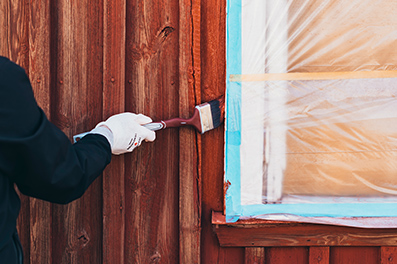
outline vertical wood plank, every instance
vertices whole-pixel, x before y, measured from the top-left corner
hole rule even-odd
[[[51,42],[50,33],[50,0],[35,0],[30,3],[29,26],[29,73],[35,97],[39,105],[46,114],[49,119],[51,119],[50,106],[50,90],[51,80],[50,63],[51,65],[50,56],[50,40]]]
[[[380,250],[380,258],[381,264],[396,264],[397,262],[397,247],[381,247]]]
[[[0,55],[7,57],[12,61],[22,66],[28,71],[29,56],[29,40],[28,36],[29,32],[28,28],[29,22],[29,2],[26,0],[16,1],[18,0],[3,0],[0,4]]]
[[[79,104],[74,105],[72,111],[74,127],[73,135],[82,131],[88,131],[93,128],[98,122],[103,120],[102,98],[103,84],[103,4],[101,0],[95,1],[81,1],[83,6],[78,16],[87,21],[84,27],[86,42],[79,42],[76,44],[85,44],[82,48],[85,56],[85,64],[83,69],[86,76],[80,86],[73,89],[73,100],[77,102],[77,97]],[[80,200],[81,204],[79,215],[81,226],[77,234],[81,249],[78,256],[79,263],[102,263],[102,200],[102,177],[94,181]],[[79,31],[75,34],[81,34]],[[61,83],[62,79],[57,81]]]
[[[348,264],[371,263],[379,263],[380,247],[330,247],[330,264],[337,264],[341,263]]]
[[[187,128],[182,128],[180,132],[179,191],[179,201],[180,209],[179,213],[180,235],[180,263],[200,263],[200,241],[201,215],[200,186],[201,188],[198,156],[200,149],[196,132]],[[199,60],[197,45],[201,43],[194,43],[194,40],[199,40],[199,28],[194,27],[200,19],[199,1],[194,1],[179,0],[179,30],[179,85],[180,89],[179,100],[180,104],[179,113],[180,116],[186,118],[193,114],[194,106],[201,100],[199,91],[200,87],[195,85],[200,85],[199,75],[195,77],[195,66],[199,69],[200,65],[195,63],[195,59]]]
[[[265,264],[265,249],[262,247],[246,247],[245,250],[245,264]]]
[[[11,43],[10,45],[11,39],[11,25],[10,27],[11,19],[11,7],[12,0],[7,0],[5,1],[1,1],[0,4],[0,55],[6,57],[10,58],[11,56],[11,47],[10,49]]]
[[[9,20],[10,12],[9,7],[10,3],[8,3],[12,0],[7,0],[9,1],[1,1],[0,4],[0,56],[9,57],[9,42]]]
[[[232,248],[224,249],[226,248],[222,248],[216,253],[218,253],[217,258],[212,257],[216,262],[214,263],[231,264],[242,264],[245,262],[245,258],[244,253],[245,249],[243,247],[237,248],[237,247],[230,250]]]
[[[125,108],[125,46],[126,14],[126,4],[124,0],[104,0],[104,35],[103,46],[104,44],[103,59],[103,118],[105,119],[114,114],[124,112]],[[103,263],[124,263],[125,235],[125,190],[124,188],[125,176],[124,155],[119,156],[113,156],[111,164],[105,169],[103,181]]]
[[[30,2],[29,29],[29,73],[36,100],[51,121],[50,104],[51,80],[50,63],[50,0],[35,0]],[[31,198],[30,203],[30,263],[50,263],[52,258],[52,250],[51,241],[52,233],[51,224],[52,226],[51,215],[52,212],[50,203]]]
[[[178,133],[177,128],[156,132],[156,141],[152,143],[144,143],[131,154],[125,155],[126,176],[125,181],[125,200],[126,228],[125,263],[176,263],[178,259],[179,240],[178,167],[179,162]],[[178,73],[178,22],[178,2],[173,0],[161,1],[136,1],[127,1],[126,72],[126,110],[147,115],[157,120],[172,118],[179,115]]]
[[[30,231],[30,221],[31,217],[30,214],[30,199],[29,197],[24,195],[19,192],[17,192],[20,197],[21,201],[21,208],[17,221],[17,227],[18,233],[22,247],[23,250],[24,262],[26,264],[30,263],[30,246],[31,242]]]
[[[309,264],[328,264],[329,262],[329,247],[310,247],[309,250]]]
[[[308,249],[307,247],[272,247],[270,248],[266,248],[265,254],[266,262],[268,264],[282,264],[286,263],[291,264],[303,264],[308,263],[309,258]],[[338,262],[341,263],[343,262]]]
[[[202,173],[202,221],[201,244],[201,263],[244,263],[244,248],[225,248],[219,247],[219,243],[212,229],[211,222],[211,211],[223,211],[223,180],[224,166],[223,162],[224,154],[224,130],[223,126],[208,132],[202,136],[202,163],[201,167]],[[226,12],[226,1],[218,0],[201,0],[201,63],[202,67],[201,72],[201,96],[203,102],[212,100],[224,94],[226,85],[226,56],[225,52]]]
[[[52,2],[52,30],[57,33],[54,37],[52,47],[53,65],[56,70],[53,74],[52,79],[51,101],[52,121],[70,137],[78,132],[90,129],[97,123],[102,120],[102,43],[103,39],[101,32],[103,7],[101,2],[80,1],[74,2],[65,1]],[[97,180],[92,184],[83,197],[67,205],[53,205],[53,232],[57,238],[52,241],[53,252],[52,256],[53,260],[63,263],[100,263],[102,259],[102,218],[101,181]]]
[[[72,8],[66,1],[56,1],[51,8],[52,14],[53,30],[55,34],[53,41],[53,64],[56,69],[53,76],[54,86],[51,97],[51,116],[50,120],[59,128],[69,135],[73,132],[70,129],[70,110],[69,106],[72,88],[77,83],[72,77],[73,73],[73,61],[71,58],[71,54],[74,50],[71,44],[73,35],[71,18]],[[52,231],[57,239],[52,241],[53,259],[63,263],[73,263],[75,260],[75,247],[69,248],[71,236],[75,231],[74,227],[75,225],[76,208],[77,202],[66,205],[53,205],[52,218],[53,222]]]

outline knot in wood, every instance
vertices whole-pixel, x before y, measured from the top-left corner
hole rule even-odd
[[[169,26],[165,26],[160,32],[158,35],[158,37],[162,38],[166,39],[165,38],[169,36],[169,34],[173,32],[175,29],[173,27]]]
[[[81,230],[83,231],[80,231],[75,240],[71,242],[66,250],[69,252],[76,252],[80,250],[86,246],[90,241],[90,239],[87,232],[85,230]]]
[[[150,257],[150,263],[159,263],[161,259],[161,254],[160,256],[159,252],[155,252],[155,254]]]

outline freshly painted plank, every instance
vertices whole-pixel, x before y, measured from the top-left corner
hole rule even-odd
[[[103,35],[104,39],[103,43],[104,47],[103,68],[103,118],[105,119],[114,114],[117,114],[125,111],[125,45],[126,13],[126,3],[122,0],[104,0],[104,6]],[[105,169],[103,183],[103,263],[124,263],[125,249],[125,182],[125,176],[124,155],[119,156],[113,156],[111,164]]]
[[[397,263],[397,247],[381,247],[380,250],[380,256],[381,264],[393,264]]]
[[[199,138],[197,138],[197,133],[190,128],[181,128],[179,134],[179,222],[180,240],[179,251],[179,259],[180,263],[200,263],[200,237],[201,215],[201,199],[200,194],[201,185],[200,172],[198,168],[200,162],[199,157],[200,153]],[[179,2],[179,116],[183,118],[187,118],[193,114],[194,106],[201,101],[200,90],[200,75],[195,76],[195,68],[200,69],[200,56],[199,49],[200,29],[198,21],[200,21],[200,0],[191,1],[181,0]]]
[[[50,112],[50,93],[51,89],[50,54],[50,1],[46,0],[31,1],[29,13],[29,73],[32,86],[36,99],[39,105],[44,111],[51,121],[52,116]],[[52,255],[52,246],[51,242],[52,232],[51,205],[47,202],[31,198],[30,201],[30,250],[29,254],[31,263],[50,263]],[[25,251],[25,259],[27,257]]]
[[[360,264],[364,263],[369,264],[374,264],[379,263],[380,247],[330,247],[330,264],[341,264],[339,263],[348,264]]]
[[[224,154],[224,130],[222,126],[214,130],[208,132],[201,136],[201,167],[200,165],[202,184],[202,206],[201,255],[201,263],[244,263],[244,248],[240,247],[228,248],[220,247],[218,240],[212,228],[211,221],[211,210],[223,211],[223,180],[224,166],[223,162]],[[206,102],[217,98],[225,93],[226,67],[225,51],[226,13],[226,1],[216,0],[201,0],[201,66],[201,101]]]
[[[178,129],[169,129],[155,133],[157,137],[154,143],[144,143],[131,154],[125,155],[125,213],[126,217],[125,226],[125,263],[174,263],[178,258],[179,243],[178,216],[179,211],[178,196]],[[178,1],[127,1],[126,36],[126,111],[145,114],[156,120],[175,117],[179,115],[178,74],[178,33],[176,29],[178,25]]]
[[[246,247],[245,250],[245,264],[265,264],[265,248],[261,247]]]
[[[309,264],[328,264],[330,256],[329,255],[329,247],[310,247],[309,250]]]

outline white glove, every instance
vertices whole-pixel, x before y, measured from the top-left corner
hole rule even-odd
[[[95,129],[89,133],[96,133],[104,135],[108,140],[111,146],[112,154],[119,155],[128,152],[132,152],[135,148],[141,145],[142,140],[149,141],[154,141],[156,137],[155,132],[152,131],[140,125],[146,124],[152,122],[151,118],[141,114],[136,115],[136,114],[127,112],[111,116],[106,121],[98,124]],[[104,127],[108,128],[111,132],[110,136],[106,132],[102,133]]]

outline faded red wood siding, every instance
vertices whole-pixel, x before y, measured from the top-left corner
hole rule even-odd
[[[226,73],[225,43],[226,0],[165,0],[161,1],[115,0],[76,1],[64,0],[1,0],[0,5],[0,53],[23,66],[29,74],[37,100],[52,121],[70,137],[76,133],[88,130],[111,115],[124,111],[141,112],[156,120],[178,116],[187,117],[192,113],[194,106],[224,94]],[[397,249],[391,247],[220,247],[211,222],[211,211],[223,211],[224,132],[222,126],[201,136],[190,128],[174,129],[158,132],[155,144],[146,143],[131,154],[115,157],[101,178],[97,179],[82,198],[68,205],[56,205],[22,196],[22,208],[17,224],[24,249],[25,263],[199,263],[207,264],[280,263],[397,263]]]
[[[191,54],[192,25],[186,25],[184,31],[180,32],[180,22],[179,9],[184,8],[188,13],[186,19],[191,20],[191,2],[163,1],[92,1],[6,0],[0,2],[0,54],[8,57],[22,65],[29,74],[37,100],[50,119],[70,137],[75,133],[91,129],[100,121],[114,114],[124,111],[142,112],[156,119],[178,116],[181,110],[192,109],[197,102],[187,99],[181,101],[180,71],[186,75],[186,84],[192,74],[189,65],[193,59],[182,60],[179,49],[180,43],[189,40],[185,53]],[[105,171],[103,177],[97,179],[82,198],[66,206],[55,205],[22,196],[22,210],[17,223],[24,249],[26,263],[172,263],[179,258],[179,162],[179,130],[168,130],[158,134],[157,144],[145,144],[132,154],[116,157]],[[183,146],[186,150],[191,145],[195,149],[197,145],[187,139]],[[190,229],[185,232],[197,235],[198,227],[194,232]],[[187,160],[194,170],[198,165]],[[193,90],[189,90],[190,98],[194,98]]]

